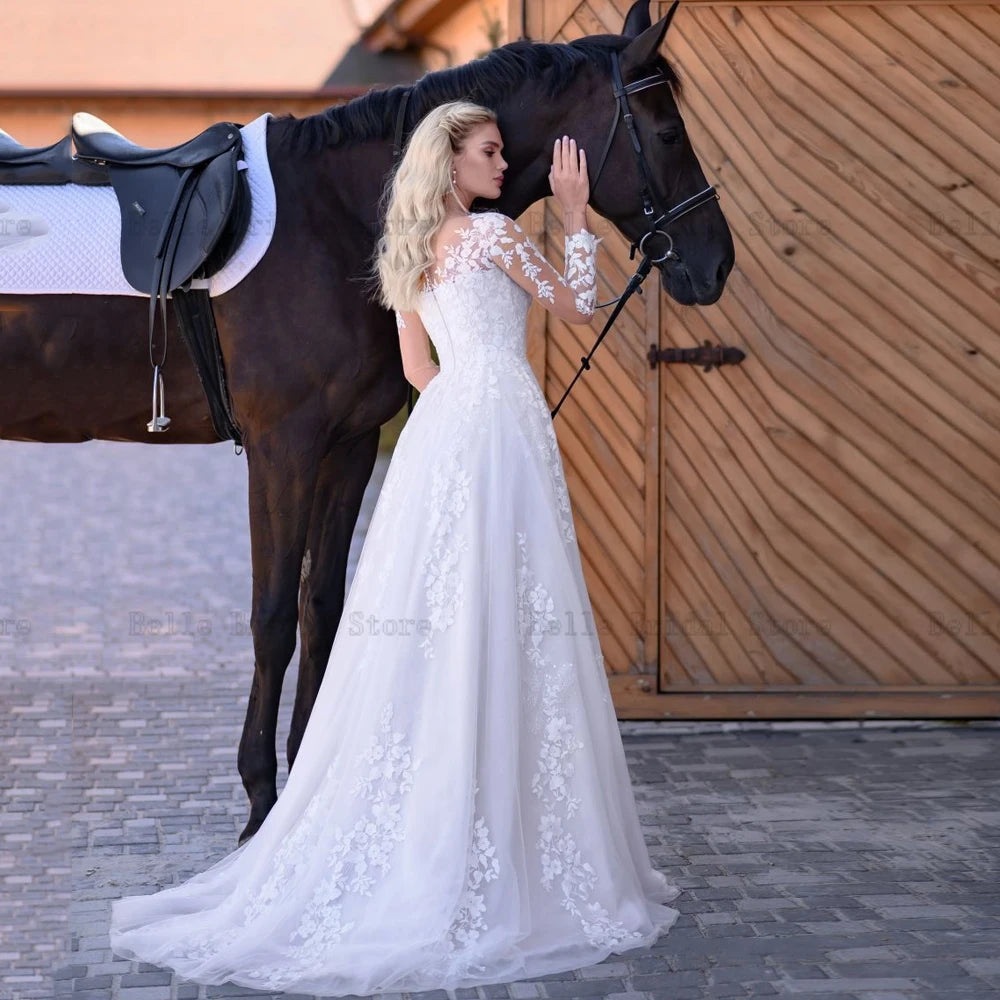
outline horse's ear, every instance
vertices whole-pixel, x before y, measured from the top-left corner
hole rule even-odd
[[[650,27],[649,0],[635,0],[627,13],[621,34],[626,37],[634,38],[646,29]]]
[[[658,52],[679,2],[675,0],[665,15],[656,24],[651,26],[648,13],[648,7],[644,0],[637,0],[628,13],[625,26],[627,30],[632,22],[634,27],[644,18],[646,23],[639,26],[637,31],[623,30],[622,35],[633,35],[632,40],[621,52],[622,65],[641,66],[650,63]]]

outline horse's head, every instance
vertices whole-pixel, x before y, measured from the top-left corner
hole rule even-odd
[[[586,142],[592,206],[635,244],[654,228],[662,232],[647,236],[641,248],[656,262],[663,288],[680,304],[711,304],[719,298],[735,259],[732,237],[713,188],[709,186],[694,151],[675,99],[676,75],[659,51],[677,5],[676,0],[664,17],[651,26],[647,0],[636,0],[626,16],[621,37],[628,42],[613,49],[611,76],[594,71],[586,76],[587,99],[577,105],[582,111],[567,115],[569,133]],[[616,97],[617,83],[623,84],[626,94]]]

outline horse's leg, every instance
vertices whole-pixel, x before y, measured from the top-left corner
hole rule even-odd
[[[352,536],[364,494],[377,456],[380,430],[376,428],[349,440],[339,442],[330,449],[320,469],[309,525],[299,596],[300,658],[295,702],[286,749],[289,768],[292,766],[324,675],[331,648],[343,610],[346,588],[346,572]]]
[[[255,658],[255,666],[245,722],[238,753],[238,769],[250,801],[250,817],[238,840],[241,845],[257,831],[277,799],[276,725],[283,678],[295,648],[299,578],[317,471],[317,457],[297,443],[310,438],[298,426],[280,434],[275,432],[247,442],[250,529],[253,576],[251,621]]]

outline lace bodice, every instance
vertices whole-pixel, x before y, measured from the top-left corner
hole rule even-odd
[[[602,239],[584,229],[566,236],[564,270],[562,275],[547,261],[518,223],[499,212],[490,211],[471,215],[444,248],[444,261],[433,269],[435,275],[422,291],[416,312],[396,312],[404,369],[409,379],[419,385],[437,378],[437,367],[431,359],[428,335],[437,349],[442,374],[452,371],[468,378],[493,375],[505,368],[527,366],[525,336],[527,312],[533,298],[568,323],[585,323],[593,314],[596,302],[596,250]]]

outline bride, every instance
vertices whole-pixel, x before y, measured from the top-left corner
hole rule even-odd
[[[582,570],[567,488],[549,408],[525,354],[526,313],[533,299],[568,323],[585,324],[595,311],[597,238],[585,227],[589,188],[585,154],[565,135],[555,141],[549,185],[563,208],[566,229],[564,275],[547,262],[518,224],[498,211],[469,214],[472,199],[498,197],[507,163],[493,111],[459,100],[436,107],[418,124],[387,192],[385,227],[373,264],[382,306],[395,310],[405,374],[421,395],[401,433],[376,504],[323,679],[294,766],[273,809],[252,839],[180,885],[113,901],[110,940],[114,954],[170,968],[196,982],[336,996],[468,987],[536,977],[597,963],[611,954],[651,945],[680,915],[666,904],[681,892],[650,866]]]

